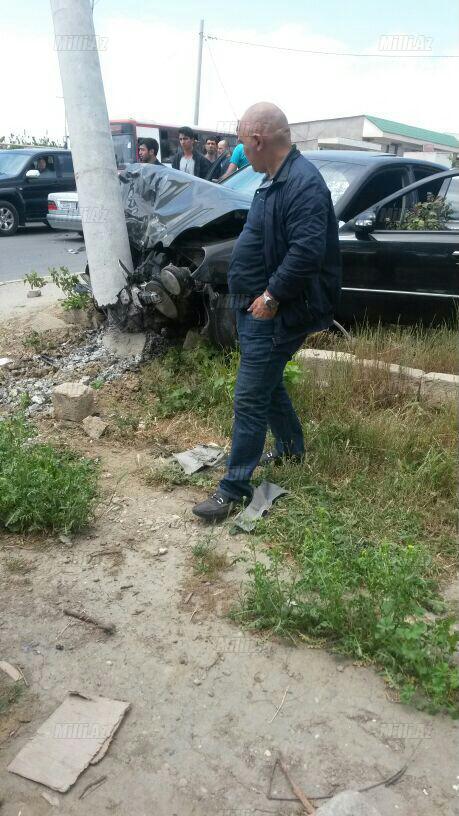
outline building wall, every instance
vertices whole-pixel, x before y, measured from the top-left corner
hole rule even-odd
[[[364,116],[355,116],[335,119],[318,120],[310,122],[294,123],[290,124],[292,140],[300,150],[312,150],[317,149],[317,143],[319,138],[326,137],[341,137],[361,140],[363,131]]]

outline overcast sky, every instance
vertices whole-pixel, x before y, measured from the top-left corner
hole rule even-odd
[[[173,124],[192,123],[199,20],[204,17],[207,34],[228,39],[296,48],[339,52],[378,53],[381,35],[404,34],[426,38],[427,54],[459,54],[459,15],[455,4],[448,0],[421,3],[417,0],[386,0],[381,4],[351,0],[289,0],[283,3],[273,0],[250,4],[245,0],[233,0],[224,5],[215,1],[166,0],[96,0],[94,15],[96,33],[107,39],[100,57],[110,118],[134,118]],[[414,59],[386,58],[372,59],[353,57],[312,56],[212,41],[204,44],[200,125],[216,128],[219,123],[234,121],[248,105],[263,99],[275,102],[285,110],[290,122],[366,113],[432,129],[459,133],[459,108],[455,100],[459,59]],[[0,43],[4,73],[0,104],[0,136],[20,131],[62,138],[64,117],[61,85],[48,0],[19,0],[2,4]]]

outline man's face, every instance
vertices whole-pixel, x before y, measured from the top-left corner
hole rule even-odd
[[[225,153],[227,152],[227,145],[225,141],[220,141],[217,146],[217,152],[218,156],[220,156]]]
[[[216,141],[211,139],[207,139],[206,142],[206,152],[211,155],[215,155],[217,152],[217,145]]]
[[[46,159],[42,158],[41,157],[38,161],[37,166],[39,171],[42,172],[47,169],[47,164]]]
[[[193,139],[190,137],[184,134],[179,134],[179,139],[180,145],[183,151],[187,153],[188,153],[192,152],[193,148]]]
[[[248,161],[252,166],[255,171],[266,173],[267,171],[264,142],[259,128],[253,123],[245,122],[243,119],[238,126],[238,137],[244,148],[244,152]]]
[[[138,149],[139,157],[140,162],[145,163],[149,162],[149,151],[146,145],[144,144],[140,144]]]

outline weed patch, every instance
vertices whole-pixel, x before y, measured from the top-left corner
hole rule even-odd
[[[84,526],[90,518],[97,491],[97,466],[93,461],[66,450],[60,450],[49,444],[34,441],[34,429],[20,414],[0,421],[0,525],[13,532],[27,532],[45,530],[72,532]]]
[[[401,698],[432,711],[458,712],[459,674],[452,661],[458,638],[451,630],[451,622],[439,588],[458,556],[455,543],[456,423],[454,407],[423,405],[383,369],[337,364],[329,368],[325,387],[295,361],[288,366],[286,380],[304,427],[307,455],[304,465],[284,465],[262,474],[291,491],[288,499],[281,499],[270,517],[257,526],[257,545],[264,553],[254,557],[241,601],[234,614],[246,626],[268,629],[285,636],[316,641],[381,667],[390,683],[400,691]],[[150,416],[182,414],[222,435],[229,435],[232,421],[232,400],[237,368],[237,354],[223,355],[203,348],[192,352],[172,351],[162,361],[154,361],[142,374],[142,396]],[[449,370],[456,357],[456,339],[450,329],[364,329],[353,338],[351,347],[339,338],[328,338],[329,345],[358,355],[428,370]],[[196,561],[205,566],[209,553],[206,547]]]
[[[199,542],[193,547],[192,552],[194,559],[194,571],[196,575],[199,575],[209,580],[213,580],[218,577],[219,573],[224,569],[228,567],[228,560],[226,554],[221,554],[216,552],[215,546],[210,539]]]

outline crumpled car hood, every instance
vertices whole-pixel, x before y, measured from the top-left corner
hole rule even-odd
[[[248,211],[252,201],[251,197],[231,189],[226,189],[224,185],[212,183],[165,166],[142,164],[128,165],[120,175],[122,197],[129,237],[134,246],[142,250],[151,249],[160,243],[165,247],[169,246],[175,238],[186,230],[204,226],[228,214],[237,211]]]

